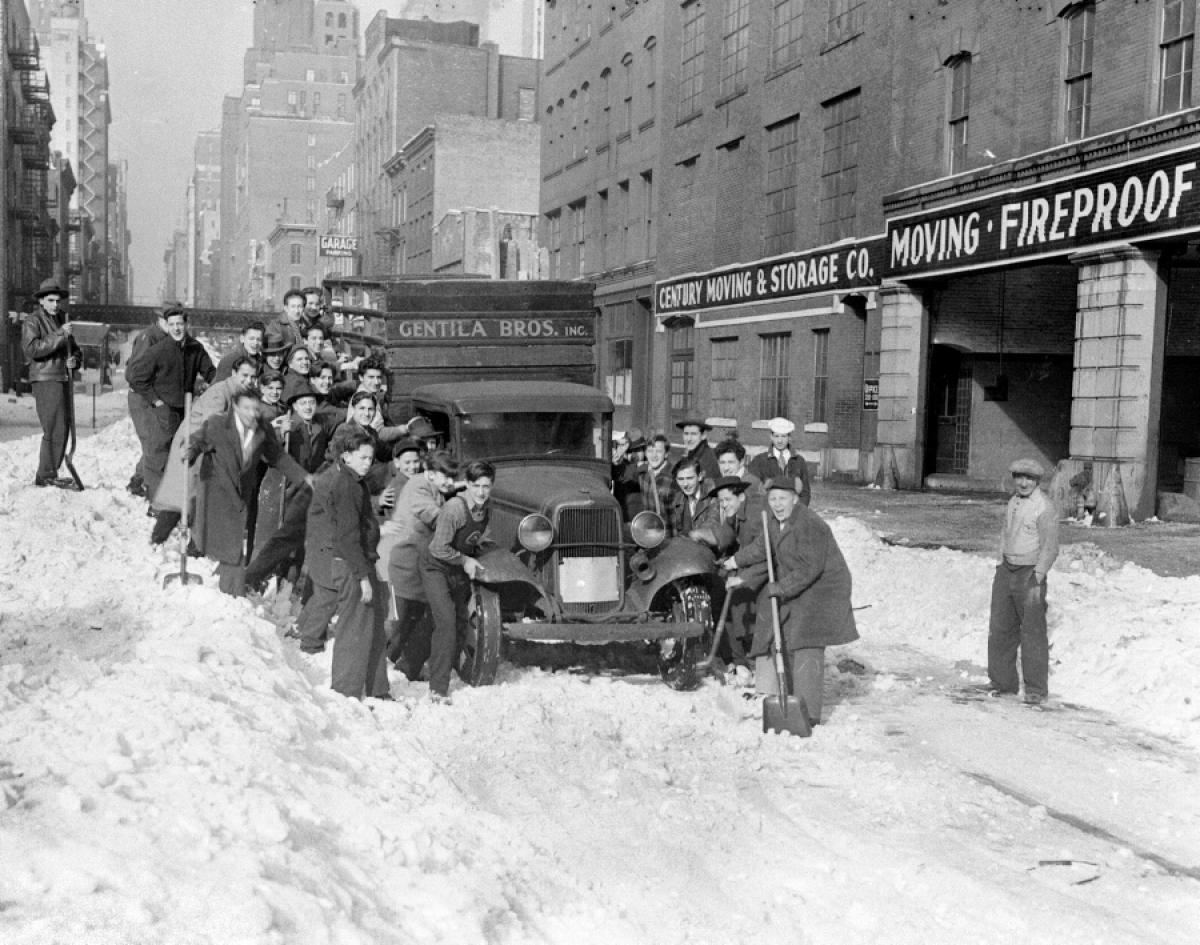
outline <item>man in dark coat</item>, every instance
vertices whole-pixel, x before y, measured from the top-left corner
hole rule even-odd
[[[806,506],[810,504],[811,488],[806,459],[791,447],[790,437],[795,428],[794,422],[782,417],[775,417],[767,422],[772,444],[769,450],[753,458],[748,468],[763,483],[785,479],[793,482],[800,502]]]
[[[684,458],[695,460],[709,482],[715,481],[720,475],[717,459],[705,435],[712,427],[703,419],[685,419],[675,425],[681,432],[681,437],[685,451]],[[680,464],[676,463],[676,473]]]
[[[42,282],[37,294],[38,310],[26,317],[22,327],[22,348],[29,365],[29,376],[39,421],[43,430],[38,467],[34,482],[39,487],[51,486],[76,491],[80,486],[71,478],[57,476],[66,453],[70,405],[68,398],[73,396],[71,373],[79,364],[79,348],[72,335],[71,326],[61,307],[69,295],[52,278]]]
[[[666,520],[670,535],[692,538],[711,547],[716,547],[715,527],[719,524],[719,509],[716,499],[706,495],[707,483],[697,460],[687,457],[677,464],[675,477],[677,490],[672,496]]]
[[[153,409],[144,395],[130,388],[127,394],[127,403],[130,417],[142,450],[127,489],[132,495],[149,498],[144,481],[144,457],[151,434]],[[132,341],[130,354],[125,366],[126,378],[134,365],[156,344],[167,337],[165,309],[157,313],[155,323],[139,332]]]
[[[173,437],[183,419],[186,393],[196,393],[197,381],[202,381],[205,387],[213,380],[215,369],[204,347],[187,333],[187,311],[181,307],[173,306],[164,312],[168,337],[159,342],[126,372],[130,388],[145,398],[152,408],[149,429],[151,436],[144,458],[143,474],[148,494],[152,500],[162,478]]]
[[[306,325],[304,314],[305,300],[303,292],[297,289],[290,289],[284,294],[283,301],[284,312],[266,327],[266,346],[274,350],[286,350],[303,345],[304,333]]]
[[[246,584],[251,590],[262,584],[289,559],[303,560],[306,521],[312,493],[307,486],[289,486],[281,470],[265,474],[260,490],[254,553],[245,575]],[[307,473],[315,473],[323,466],[329,443],[329,433],[315,418],[317,403],[316,393],[302,377],[294,376],[285,384],[284,399],[291,409],[289,428],[285,435],[285,450]],[[279,511],[280,500],[283,504],[282,516]]]
[[[335,434],[331,449],[337,458],[316,477],[308,516],[305,555],[315,590],[300,615],[298,626],[302,651],[322,651],[331,619],[337,614],[332,673],[332,689],[348,697],[390,698],[385,659],[386,639],[379,597],[381,592],[374,570],[379,528],[364,479],[374,460],[374,445],[367,433],[355,425],[345,425]]]
[[[646,447],[646,462],[639,475],[639,492],[644,510],[652,511],[667,519],[675,489],[673,470],[668,458],[670,447],[669,439],[661,432],[652,436]]]
[[[261,376],[265,368],[265,355],[263,350],[265,334],[265,326],[261,321],[255,321],[245,326],[241,331],[239,344],[231,351],[222,357],[217,366],[214,378],[214,383],[227,379],[233,372],[233,366],[240,358],[248,358],[255,366],[256,377]]]
[[[852,580],[847,564],[828,525],[800,502],[793,480],[779,479],[771,483],[768,493],[768,535],[757,534],[748,546],[725,560],[724,569],[737,573],[727,580],[726,588],[746,587],[759,590],[755,629],[750,655],[756,658],[756,680],[759,693],[776,694],[778,690],[770,656],[773,650],[772,596],[778,601],[787,668],[792,674],[792,692],[804,699],[811,723],[819,723],[823,701],[824,647],[858,640],[851,602]],[[776,581],[767,582],[765,543],[769,539],[773,550]]]
[[[259,461],[279,467],[293,484],[299,486],[311,481],[311,476],[283,449],[270,426],[262,421],[260,396],[252,389],[238,391],[228,412],[209,417],[190,440],[188,450],[189,463],[203,456],[199,477],[200,489],[197,501],[195,542],[206,556],[217,560],[221,591],[239,597],[244,591],[245,550],[249,511],[257,484]]]

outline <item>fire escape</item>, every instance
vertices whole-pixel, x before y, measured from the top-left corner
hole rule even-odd
[[[40,278],[51,273],[53,266],[53,240],[55,225],[47,210],[47,183],[50,131],[54,121],[48,81],[40,66],[40,51],[36,34],[29,32],[11,35],[7,52],[13,70],[20,75],[21,102],[9,97],[5,105],[10,109],[8,125],[11,148],[9,153],[17,166],[15,195],[10,205],[10,215],[20,222],[21,249],[17,271],[13,273],[13,289],[19,292],[32,292]]]

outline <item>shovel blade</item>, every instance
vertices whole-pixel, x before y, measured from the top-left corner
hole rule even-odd
[[[795,735],[801,737],[811,737],[812,729],[808,716],[807,708],[802,699],[796,696],[788,696],[783,699],[776,695],[766,697],[763,703],[763,732]]]
[[[203,585],[203,580],[199,575],[191,574],[171,573],[165,576],[163,583],[164,588],[177,584],[185,585]]]

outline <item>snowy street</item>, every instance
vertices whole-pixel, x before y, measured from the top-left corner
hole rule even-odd
[[[1185,945],[1200,927],[1200,711],[1200,577],[1164,578],[1080,544],[1066,547],[1049,579],[1052,710],[959,695],[984,676],[991,560],[962,552],[891,547],[851,517],[831,522],[854,575],[860,642],[828,651],[825,720],[810,740],[761,734],[759,705],[709,679],[697,693],[674,693],[651,676],[558,672],[505,663],[495,687],[453,687],[453,706],[432,705],[425,687],[393,676],[394,703],[348,701],[329,691],[329,653],[306,658],[282,634],[291,613],[283,600],[234,600],[218,593],[209,562],[195,561],[203,587],[161,587],[178,554],[150,549],[144,504],[124,492],[137,445],[128,419],[81,441],[75,463],[88,489],[79,495],[31,486],[36,437],[0,444],[0,940],[7,945],[310,943],[599,943],[624,945],[836,943]]]

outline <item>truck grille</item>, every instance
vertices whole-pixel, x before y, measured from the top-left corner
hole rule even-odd
[[[565,507],[558,510],[555,532],[555,552],[552,563],[556,585],[562,598],[562,608],[565,615],[602,615],[619,609],[622,601],[623,574],[620,555],[621,527],[618,509],[599,507]],[[580,592],[562,586],[562,578],[569,574],[589,588],[585,600],[579,600]]]

